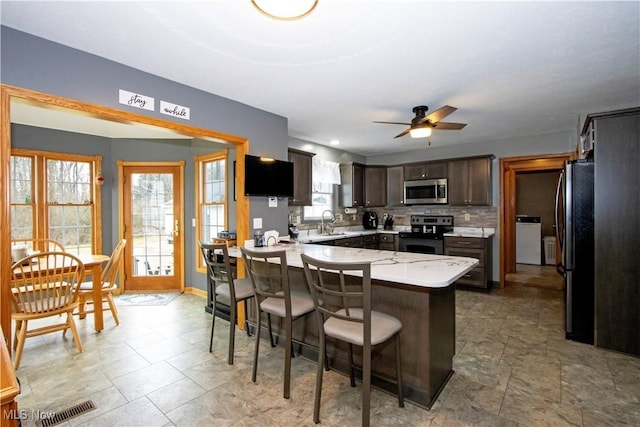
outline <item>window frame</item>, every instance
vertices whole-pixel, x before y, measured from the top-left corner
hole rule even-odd
[[[91,217],[91,253],[101,253],[102,247],[102,219],[101,186],[97,184],[96,179],[102,169],[102,155],[87,155],[18,148],[11,148],[11,157],[27,157],[32,159],[32,169],[31,174],[32,184],[32,196],[31,205],[33,209],[32,222],[32,238],[50,238],[50,226],[49,222],[50,208],[59,205],[50,203],[48,199],[49,186],[47,164],[49,160],[89,163],[89,177],[90,199],[88,204],[68,204],[72,206],[89,206]],[[29,203],[10,200],[10,206],[23,206]]]
[[[229,148],[218,151],[194,157],[195,169],[195,217],[196,221],[195,228],[195,265],[196,271],[203,273],[207,273],[206,266],[202,257],[198,242],[202,239],[203,234],[202,213],[203,208],[210,205],[223,206],[225,227],[229,225],[229,188],[228,175],[229,161]],[[205,164],[223,160],[225,165],[224,182],[225,193],[222,203],[218,202],[214,203],[205,203],[204,199],[206,182],[204,180]]]

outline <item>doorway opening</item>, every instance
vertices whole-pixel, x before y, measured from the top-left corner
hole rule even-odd
[[[518,268],[516,243],[517,239],[516,219],[518,214],[536,216],[534,212],[542,212],[538,214],[547,218],[546,222],[552,231],[553,219],[549,219],[547,210],[538,211],[523,202],[527,185],[536,184],[539,180],[548,181],[556,171],[562,170],[566,161],[573,159],[573,152],[532,156],[525,156],[500,159],[501,185],[500,263],[500,287],[505,287],[506,282],[517,283],[528,280],[532,284],[552,282],[555,286],[561,278],[555,271],[555,266],[520,264],[520,272]],[[529,214],[518,212],[518,178],[520,178],[520,186],[526,186],[521,194],[521,207],[533,212]],[[541,197],[550,196],[544,190]],[[551,230],[546,233],[551,235]],[[533,174],[541,174],[537,176]]]

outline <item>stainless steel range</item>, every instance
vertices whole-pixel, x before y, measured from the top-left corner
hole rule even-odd
[[[412,215],[410,219],[411,231],[399,233],[399,251],[408,252],[443,255],[444,253],[444,233],[453,232],[453,216],[421,215]]]

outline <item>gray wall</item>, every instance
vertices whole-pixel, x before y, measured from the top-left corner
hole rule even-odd
[[[279,159],[287,159],[288,131],[287,118],[143,72],[127,66],[6,27],[2,26],[0,37],[1,42],[0,75],[2,83],[132,112],[162,119],[249,138],[249,154],[270,156]],[[142,109],[134,109],[118,103],[119,88],[155,98],[157,103],[161,99],[191,108],[191,120],[185,121]],[[278,208],[268,208],[267,198],[251,197],[250,202],[250,217],[263,217],[263,229],[277,229],[282,235],[287,231],[287,200],[280,201]],[[185,237],[185,286],[195,286],[190,276],[194,274],[194,241],[192,234]],[[111,200],[111,212],[105,216],[111,223],[104,222],[103,242],[112,242],[113,230],[117,225],[117,197]],[[105,155],[104,161],[115,162],[118,158]],[[193,186],[188,173],[186,187]],[[71,151],[69,146],[63,145],[61,151]],[[184,208],[194,209],[192,204]],[[150,160],[147,150],[145,159]]]

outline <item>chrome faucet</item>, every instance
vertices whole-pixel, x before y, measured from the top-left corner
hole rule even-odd
[[[331,210],[326,210],[322,212],[321,219],[320,234],[325,234],[327,231],[325,227],[324,221],[325,213],[329,212],[330,216],[331,214],[332,224],[335,223],[336,220],[335,215]]]

